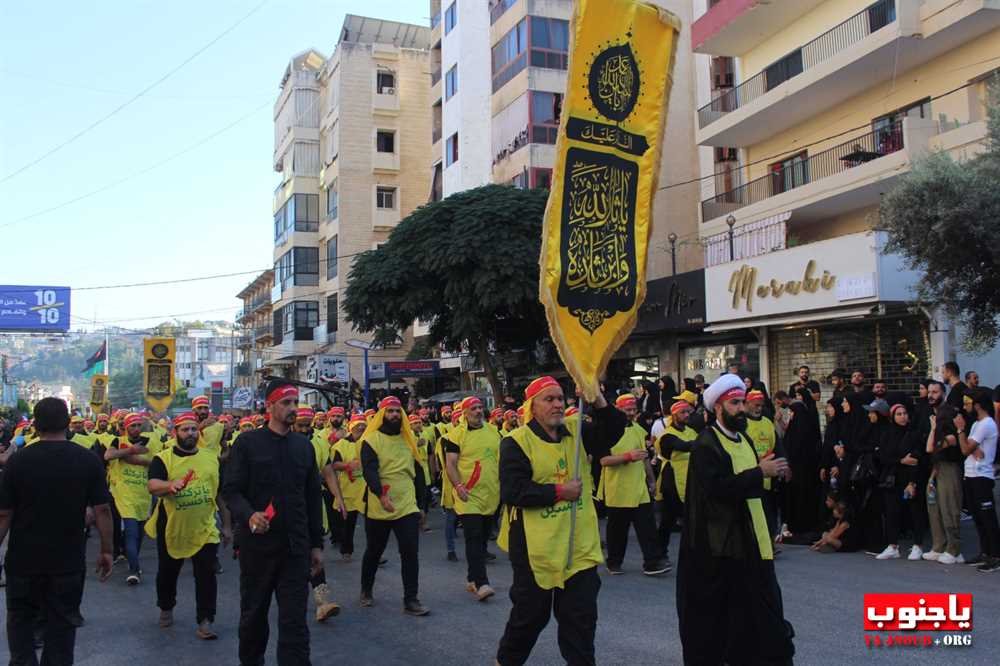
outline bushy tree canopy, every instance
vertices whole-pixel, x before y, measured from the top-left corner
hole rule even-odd
[[[965,330],[963,344],[970,352],[991,348],[1000,338],[1000,257],[995,240],[1000,237],[1000,85],[995,81],[990,87],[990,101],[988,107],[988,138],[985,152],[959,164],[944,152],[934,153],[917,161],[896,187],[883,197],[880,209],[881,226],[890,234],[885,252],[898,252],[905,257],[910,267],[924,273],[917,289],[920,299],[942,309]]]
[[[402,220],[382,247],[358,256],[351,270],[343,304],[347,317],[360,332],[372,332],[387,328],[402,331],[418,319],[430,323],[430,341],[452,352],[464,346],[477,355],[496,393],[500,386],[489,354],[532,346],[547,333],[544,313],[538,300],[539,260],[543,216],[548,193],[544,190],[522,190],[507,186],[489,185],[456,194],[421,207]]]

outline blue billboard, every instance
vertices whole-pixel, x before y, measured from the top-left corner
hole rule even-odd
[[[70,326],[70,313],[71,287],[4,285],[0,287],[0,331],[68,331]]]

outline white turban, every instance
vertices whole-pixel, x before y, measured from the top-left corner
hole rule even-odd
[[[740,398],[745,397],[746,389],[743,381],[739,376],[731,374],[725,374],[705,389],[703,399],[706,409],[713,410],[717,401],[721,399],[728,399],[734,397],[738,394]]]

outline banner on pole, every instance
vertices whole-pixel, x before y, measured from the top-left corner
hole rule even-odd
[[[107,401],[109,375],[101,374],[93,374],[90,378],[90,383],[91,393],[89,403],[96,414]]]
[[[175,374],[174,370],[175,350],[175,338],[144,338],[144,375],[143,380],[144,396],[147,403],[154,411],[163,412],[168,408],[173,399],[175,391]]]
[[[572,43],[566,95],[563,104],[551,190],[546,209],[540,265],[540,299],[546,310],[551,334],[568,371],[588,400],[594,400],[597,382],[609,360],[633,330],[645,295],[646,256],[654,196],[657,188],[663,134],[680,23],[675,16],[660,7],[634,0],[578,0],[571,29]]]

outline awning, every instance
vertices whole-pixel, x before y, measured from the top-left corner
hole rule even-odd
[[[750,328],[755,328],[763,326],[772,326],[793,325],[821,321],[862,318],[871,315],[873,307],[877,307],[876,303],[863,306],[843,309],[814,311],[791,315],[743,319],[729,322],[723,322],[706,326],[705,332],[719,332]]]

